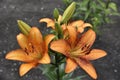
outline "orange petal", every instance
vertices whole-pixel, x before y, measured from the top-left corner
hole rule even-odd
[[[68,44],[65,40],[59,40],[51,42],[50,48],[55,51],[58,52],[62,53],[62,54],[66,55],[66,53],[70,50],[70,46]]]
[[[77,68],[77,64],[72,60],[69,58],[68,58],[66,62],[67,62],[65,70],[66,73],[70,73],[71,72]]]
[[[41,60],[39,60],[39,63],[46,64],[50,63],[50,58],[47,52],[43,55],[43,56]]]
[[[63,31],[66,30],[66,26],[67,28],[66,24],[62,24],[61,26]]]
[[[21,34],[17,35],[17,40],[21,48],[25,50],[26,47],[27,49],[28,45],[28,40],[26,36],[20,33]]]
[[[90,48],[94,42],[96,37],[96,36],[95,32],[91,29],[90,29],[82,35],[79,41],[77,46],[75,47],[84,48],[82,47]]]
[[[8,53],[5,57],[7,59],[12,60],[16,60],[25,62],[29,62],[33,61],[33,58],[28,56],[27,53],[26,53],[22,50],[21,49],[17,49],[17,50],[12,51]]]
[[[69,38],[70,44],[72,44],[73,45],[76,40],[77,34],[76,29],[72,26],[67,26],[67,27],[69,34],[70,40]]]
[[[106,56],[107,54],[105,51],[97,49],[92,49],[94,50],[91,50],[89,54],[84,56],[85,59],[89,60],[93,60]]]
[[[91,27],[93,26],[89,23],[84,23],[82,26],[82,28]]]
[[[69,25],[71,25],[75,27],[81,27],[84,23],[84,21],[80,20],[78,20],[73,22]]]
[[[65,40],[69,38],[69,33],[67,29],[66,28],[63,32],[64,36],[63,34],[64,37],[62,38],[65,39]]]
[[[77,31],[80,33],[82,33],[84,31],[83,27],[78,27]]]
[[[41,33],[37,27],[32,27],[30,31],[29,37],[29,41],[32,42],[33,45],[40,44],[43,42],[42,34]]]
[[[84,28],[88,27],[92,27],[92,25],[88,23],[84,23],[76,29],[78,29],[78,32],[82,33],[84,30]]]
[[[20,76],[21,76],[25,75],[28,71],[35,67],[36,67],[37,63],[24,63],[26,64],[22,64],[20,67],[19,72]]]
[[[52,19],[48,18],[42,18],[44,19],[40,19],[39,22],[46,22],[47,23],[47,27],[53,27],[51,28],[55,29],[55,23]]]
[[[76,59],[76,61],[80,67],[88,73],[93,79],[97,79],[97,75],[95,69],[89,61],[82,59]]]
[[[55,36],[56,35],[50,34],[45,37],[46,48],[48,49],[48,46],[51,41]]]

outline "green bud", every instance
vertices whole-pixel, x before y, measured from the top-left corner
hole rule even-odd
[[[57,21],[59,17],[59,12],[57,8],[55,8],[53,14],[54,17]]]
[[[63,38],[63,32],[61,27],[60,24],[56,23],[55,24],[55,29],[57,33],[57,35],[59,39],[62,38]]]
[[[22,33],[26,35],[28,35],[30,31],[31,27],[27,24],[21,20],[17,20],[18,26]]]
[[[76,4],[77,3],[73,2],[67,7],[68,8],[64,11],[62,19],[62,23],[64,23],[68,21],[72,16],[75,10]]]

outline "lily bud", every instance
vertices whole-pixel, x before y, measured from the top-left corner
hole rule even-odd
[[[56,21],[57,20],[58,21],[59,16],[59,12],[57,8],[55,8],[53,14],[53,15]]]
[[[31,27],[27,24],[21,20],[17,20],[18,26],[22,33],[26,35],[28,35],[30,31]]]
[[[64,23],[68,21],[72,16],[75,10],[76,4],[77,3],[73,2],[67,7],[68,8],[64,11],[62,19],[62,23]]]
[[[59,38],[63,38],[63,32],[61,27],[60,24],[56,23],[55,24],[55,29],[57,32],[58,39]]]

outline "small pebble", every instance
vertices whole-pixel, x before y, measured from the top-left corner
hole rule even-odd
[[[117,71],[118,73],[117,69],[114,69],[115,74]]]

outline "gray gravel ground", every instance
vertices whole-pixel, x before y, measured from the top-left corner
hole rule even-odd
[[[19,48],[19,47],[16,40],[16,35],[20,32],[17,26],[17,24],[16,20],[20,19],[23,20],[32,26],[36,26],[40,28],[38,29],[41,29],[43,34],[47,32],[48,32],[44,26],[43,24],[39,24],[38,20],[43,17],[52,17],[52,12],[55,7],[59,7],[63,5],[61,0],[0,0],[0,80],[47,80],[46,78],[41,72],[38,68],[32,69],[28,74],[23,77],[20,77],[18,73],[19,65],[20,67],[21,62],[15,61],[11,61],[7,60],[4,58],[7,52],[11,51],[11,50]],[[120,80],[120,35],[119,37],[120,31],[120,17],[115,17],[112,19],[116,22],[114,24],[110,24],[102,26],[101,31],[102,31],[102,35],[97,39],[94,45],[94,47],[106,50],[108,54],[107,56],[98,60],[94,61],[93,62],[93,63],[96,68],[98,75],[98,80]],[[85,73],[80,69],[78,70],[76,70],[74,76],[84,75]],[[119,12],[120,10],[120,0],[113,0],[116,1],[119,6]],[[87,77],[86,78],[82,80],[92,80],[91,78]]]

